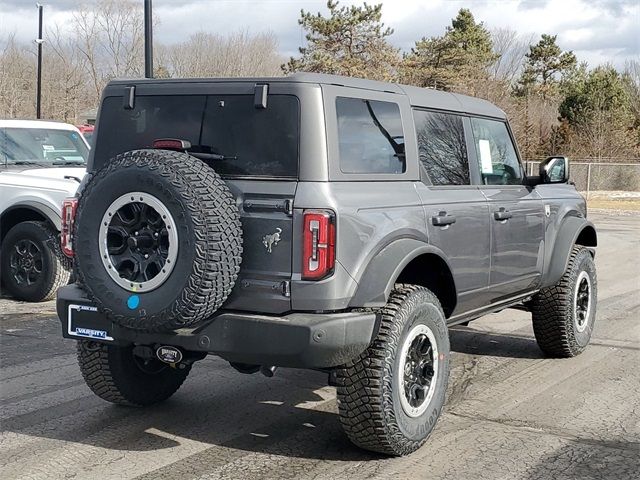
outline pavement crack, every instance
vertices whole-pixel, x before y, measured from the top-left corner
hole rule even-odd
[[[484,416],[464,414],[452,411],[448,411],[447,413],[456,417],[465,419],[492,423],[506,426],[534,433],[550,435],[573,442],[586,445],[604,447],[624,451],[640,452],[640,442],[618,441],[583,437],[561,430],[545,427],[535,424],[518,420],[506,419],[497,419]]]

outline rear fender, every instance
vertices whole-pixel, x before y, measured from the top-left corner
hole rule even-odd
[[[350,303],[349,307],[380,307],[385,305],[397,279],[408,264],[414,259],[423,254],[434,254],[440,257],[451,271],[450,266],[443,253],[438,249],[419,240],[411,238],[401,238],[385,246],[375,255],[358,281],[358,287]]]

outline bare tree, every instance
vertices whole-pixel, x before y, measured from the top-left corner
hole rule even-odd
[[[8,35],[5,46],[0,53],[0,117],[11,118],[27,118],[35,115],[35,59],[34,52],[17,43],[14,35]]]
[[[75,47],[75,41],[62,35],[57,25],[55,28],[47,32],[48,46],[53,55],[46,57],[44,82],[45,90],[43,97],[45,101],[45,115],[50,118],[60,119],[66,122],[74,122],[88,100],[86,76],[85,75],[87,60]]]
[[[507,85],[512,85],[521,73],[525,59],[525,56],[529,50],[529,45],[533,43],[534,35],[522,36],[516,31],[509,28],[495,28],[491,33],[493,44],[493,50],[497,57],[493,64],[489,68],[489,72],[492,79],[503,83]]]
[[[131,0],[95,0],[97,1],[82,4],[73,16],[76,46],[86,60],[85,67],[98,98],[107,81],[115,77],[122,77],[141,76],[143,69],[143,26],[142,3]]]
[[[277,76],[281,74],[280,68],[283,58],[277,52],[278,46],[276,36],[271,32],[252,34],[246,31],[239,31],[228,36],[224,36],[200,32],[193,35],[186,41],[178,44],[162,47],[160,55],[161,63],[168,71],[171,77],[228,77],[251,76]]]

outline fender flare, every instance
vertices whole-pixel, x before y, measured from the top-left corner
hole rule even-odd
[[[588,247],[595,247],[597,244],[597,236],[594,224],[582,217],[572,216],[568,216],[562,223],[555,239],[551,255],[545,258],[544,267],[544,273],[541,285],[542,288],[554,285],[558,282],[566,270],[571,252],[573,247],[582,233],[588,229],[592,230],[589,233],[595,241],[593,245],[585,245]]]
[[[424,254],[433,254],[441,258],[451,272],[451,267],[442,251],[422,241],[412,238],[400,238],[386,245],[375,255],[359,279],[357,279],[358,287],[350,303],[350,307],[379,307],[385,305],[396,281],[406,266],[417,257]]]
[[[29,210],[44,217],[47,222],[59,232],[61,231],[61,218],[60,213],[50,206],[41,202],[30,200],[24,200],[19,203],[11,205],[11,206],[4,210],[0,216],[0,219],[5,218],[6,215],[14,210],[23,209]]]

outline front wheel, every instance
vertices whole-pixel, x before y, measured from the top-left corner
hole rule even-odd
[[[590,251],[582,246],[576,246],[572,249],[565,273],[557,284],[543,289],[535,295],[531,302],[531,307],[534,333],[538,344],[545,354],[552,357],[574,357],[583,351],[589,343],[595,322],[597,299],[597,280],[595,264]]]
[[[411,453],[424,444],[434,427],[443,407],[448,380],[450,347],[446,322],[440,303],[433,293],[422,287],[410,285],[397,285],[390,297],[387,305],[380,310],[381,320],[378,335],[368,349],[356,359],[337,371],[337,394],[340,419],[346,433],[352,442],[362,448],[391,455],[405,455]]]
[[[78,361],[84,381],[94,393],[101,398],[112,403],[129,406],[147,406],[166,400],[178,390],[190,372],[190,365],[181,365],[185,368],[178,369],[152,358],[145,360],[133,354],[133,346],[123,347],[108,345],[90,341],[79,341],[77,348]]]
[[[56,232],[44,222],[32,221],[26,221],[17,224],[8,231],[2,243],[0,258],[0,266],[2,285],[10,294],[18,299],[31,302],[47,301],[53,298],[59,287],[66,285],[69,280],[71,265],[71,261],[62,254]]]

